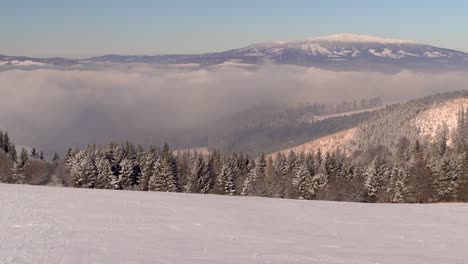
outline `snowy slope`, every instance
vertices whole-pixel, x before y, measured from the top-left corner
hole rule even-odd
[[[435,104],[428,110],[423,112],[415,119],[414,124],[422,135],[430,138],[434,138],[436,134],[438,126],[443,124],[443,123],[447,124],[449,131],[449,145],[451,142],[451,137],[457,126],[457,115],[461,109],[468,109],[468,97],[463,97],[447,101],[441,102]]]
[[[405,121],[404,126],[400,125],[391,131],[382,131],[382,133],[390,133],[399,134],[399,136],[405,136],[405,131],[410,130],[419,135],[421,139],[426,139],[430,141],[434,140],[438,128],[446,123],[449,131],[448,140],[448,145],[452,144],[452,138],[457,126],[457,115],[461,109],[468,109],[468,97],[463,96],[440,101],[435,101],[427,106],[425,110]],[[306,152],[315,152],[320,148],[322,152],[333,152],[339,149],[347,154],[351,154],[354,150],[358,150],[358,146],[356,143],[356,137],[360,131],[360,128],[364,127],[366,123],[359,126],[324,137],[312,140],[303,144],[280,151],[286,154],[292,150],[297,153]],[[384,119],[385,115],[378,118]]]
[[[280,151],[282,153],[287,155],[291,150],[296,153],[315,153],[319,148],[323,153],[328,152],[333,152],[339,149],[345,153],[350,154],[355,149],[355,145],[353,143],[354,135],[356,131],[356,128],[351,128],[334,134],[316,139],[297,146]]]
[[[414,264],[465,263],[468,257],[467,246],[468,229],[466,222],[468,215],[468,204],[434,204],[428,205],[406,204],[371,204],[269,199],[264,198],[121,191],[60,188],[0,184],[0,263],[32,263],[36,264],[73,263],[236,263],[253,263],[388,264],[401,263]]]

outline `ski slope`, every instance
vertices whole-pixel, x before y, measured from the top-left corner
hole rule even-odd
[[[468,204],[399,205],[395,204],[369,204],[271,199],[248,197],[236,197],[146,192],[94,190],[0,184],[0,263],[48,263],[213,263],[344,263],[348,264],[405,263],[451,263],[468,263]]]

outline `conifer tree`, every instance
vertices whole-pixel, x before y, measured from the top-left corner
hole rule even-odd
[[[297,195],[299,199],[311,199],[312,179],[306,160],[299,167],[293,179],[293,186],[295,187]]]
[[[369,197],[371,201],[375,201],[377,195],[380,191],[382,187],[382,182],[388,175],[388,168],[385,160],[381,157],[376,157],[367,172],[364,186],[367,192],[367,196]]]
[[[120,162],[120,174],[119,172],[120,181],[119,181],[121,190],[122,189],[130,189],[134,186],[132,186],[133,164],[133,161],[126,157]]]
[[[223,192],[224,194],[231,195],[235,195],[236,191],[236,185],[235,187],[236,177],[234,169],[235,165],[234,160],[232,157],[227,157],[223,159],[222,166],[220,174],[218,178],[218,185]]]
[[[455,200],[458,189],[460,186],[460,182],[461,174],[460,167],[457,161],[452,157],[445,155],[440,162],[436,176],[434,181],[434,185],[436,193],[436,199],[443,201]]]

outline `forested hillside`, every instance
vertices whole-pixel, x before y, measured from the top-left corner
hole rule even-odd
[[[44,157],[35,150],[28,153],[23,149],[18,157],[7,133],[1,133],[1,180],[10,183],[56,184],[81,188],[94,188],[124,190],[206,193],[230,195],[248,195],[283,198],[373,202],[413,202],[468,201],[468,112],[466,91],[433,96],[387,107],[377,112],[370,120],[338,137],[326,137],[330,146],[334,142],[351,146],[345,150],[339,144],[324,150],[316,143],[316,149],[294,148],[287,152],[280,152],[273,155],[260,154],[256,158],[240,153],[223,153],[214,150],[210,154],[185,151],[173,152],[168,146],[143,148],[128,142],[122,144],[112,143],[106,146],[89,146],[83,149],[70,148],[62,161],[56,155],[51,162],[43,161]],[[439,112],[445,115],[433,116]]]
[[[259,107],[238,113],[226,119],[220,120],[217,124],[216,129],[208,135],[207,146],[227,152],[242,152],[256,155],[262,152],[269,153],[304,143],[312,139],[329,135],[348,128],[354,127],[370,118],[373,114],[371,110],[382,105],[380,98],[369,98],[359,100],[345,101],[335,104],[306,103],[295,106],[284,107],[276,106],[267,106]]]

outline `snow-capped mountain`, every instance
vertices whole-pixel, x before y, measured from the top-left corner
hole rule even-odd
[[[254,44],[243,48],[219,52],[202,54],[141,56],[137,55],[107,55],[81,60],[71,60],[59,58],[49,59],[36,59],[21,57],[14,57],[0,56],[0,65],[27,65],[40,63],[65,65],[76,63],[137,63],[160,64],[182,64],[193,63],[202,66],[208,66],[226,63],[262,64],[268,61],[279,64],[295,65],[328,69],[333,70],[361,70],[384,71],[398,71],[404,69],[411,69],[419,71],[435,70],[468,69],[468,54],[464,52],[417,43],[413,41],[383,38],[372,36],[349,34],[344,33],[289,42],[283,42],[279,41]]]
[[[449,49],[440,48],[411,41],[350,34],[336,34],[327,36],[307,39],[290,42],[270,42],[254,44],[243,48],[222,52],[197,55],[134,56],[125,56],[113,55],[91,58],[90,61],[129,63],[127,62],[160,63],[197,63],[203,65],[211,65],[232,62],[259,64],[268,60],[275,63],[317,67],[338,70],[392,70],[406,68],[419,70],[440,69],[466,68],[468,64],[468,54],[463,52]]]

